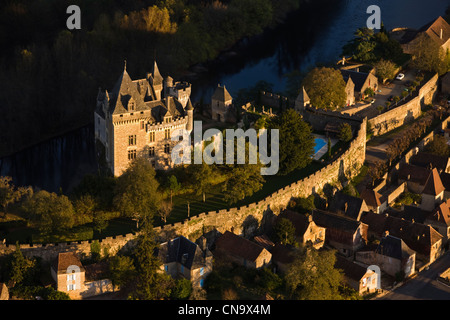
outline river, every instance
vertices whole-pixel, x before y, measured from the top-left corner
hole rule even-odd
[[[448,0],[328,0],[328,4],[312,1],[290,17],[286,23],[275,30],[267,32],[250,43],[241,42],[235,49],[238,54],[228,53],[229,59],[208,65],[208,70],[192,80],[192,98],[194,102],[201,100],[207,102],[218,83],[225,85],[232,96],[237,94],[240,89],[250,87],[262,80],[272,83],[274,92],[284,93],[286,89],[286,74],[296,70],[304,72],[318,63],[336,62],[340,57],[342,45],[351,39],[355,30],[366,25],[366,21],[369,16],[365,10],[371,5],[378,5],[381,10],[381,19],[388,30],[398,27],[418,28],[443,14],[448,4]],[[0,160],[0,175],[12,176],[15,185],[29,185],[51,191],[68,191],[87,173],[95,173],[97,169],[93,131],[92,126],[87,126],[71,133],[47,141]]]

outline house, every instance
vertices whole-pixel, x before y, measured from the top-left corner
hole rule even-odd
[[[439,173],[445,172],[448,173],[450,172],[450,157],[442,156],[424,152],[420,152],[410,158],[409,163],[413,165],[423,167],[428,169],[435,168],[437,169]]]
[[[171,150],[178,142],[171,139],[173,132],[179,129],[183,129],[189,132],[193,130],[193,107],[190,100],[191,84],[184,82],[173,83],[173,79],[169,77],[164,80],[160,73],[156,62],[154,62],[153,71],[142,79],[132,80],[125,67],[122,73],[111,91],[99,89],[96,107],[94,113],[95,138],[98,143],[98,154],[103,156],[108,168],[114,176],[120,176],[127,168],[130,162],[139,156],[147,159],[157,169],[165,170],[173,167],[171,155]]]
[[[233,100],[231,96],[227,90],[226,87],[219,84],[215,90],[212,96],[211,101],[212,115],[212,119],[219,122],[225,122],[229,121],[233,115],[231,114],[233,109]]]
[[[445,52],[450,49],[450,25],[440,16],[435,20],[425,25],[418,30],[400,30],[399,35],[396,35],[400,42],[405,53],[411,53],[414,45],[417,40],[421,35],[425,35],[439,45],[443,50]]]
[[[67,293],[71,299],[79,299],[113,291],[113,287],[111,281],[105,278],[98,278],[99,275],[106,276],[106,271],[105,266],[98,265],[90,266],[88,268],[88,276],[86,276],[86,269],[74,252],[66,252],[62,253],[59,253],[58,256],[51,267],[51,274],[56,283],[56,290]]]
[[[337,213],[341,213],[350,218],[359,221],[362,213],[369,210],[366,204],[364,199],[351,196],[341,192],[337,192],[333,198],[328,209],[329,211]]]
[[[217,239],[215,243],[215,255],[249,268],[259,268],[264,267],[270,264],[272,257],[271,253],[263,247],[249,240],[239,236],[231,232],[227,231]]]
[[[336,261],[334,267],[338,269],[342,270],[344,276],[344,280],[347,285],[355,290],[360,294],[364,294],[374,292],[382,285],[379,282],[380,278],[376,272],[351,261],[350,261],[338,254],[336,256]]]
[[[445,189],[444,192],[444,197],[445,199],[449,199],[450,197],[450,173],[442,172],[440,174],[441,181]]]
[[[276,272],[285,273],[288,271],[290,264],[294,263],[295,257],[294,252],[294,248],[290,246],[283,245],[279,243],[277,243],[270,251],[272,255],[272,262],[276,270]]]
[[[361,193],[361,197],[365,203],[368,209],[368,210],[372,210],[372,211],[377,213],[381,213],[385,211],[387,207],[387,199],[381,195],[381,194],[374,190],[370,189],[363,189],[365,190]],[[359,218],[360,220],[360,215]]]
[[[386,230],[390,235],[402,239],[406,244],[410,248],[416,252],[416,259],[428,263],[432,262],[442,255],[443,251],[442,245],[443,245],[442,236],[433,227],[424,224],[395,217],[385,214],[378,214],[371,212],[367,212],[362,215],[361,221],[368,225],[368,235],[380,239],[386,234]]]
[[[387,231],[374,251],[361,251],[356,253],[355,258],[356,261],[369,265],[377,265],[381,270],[387,274],[395,277],[397,275],[401,272],[407,277],[415,273],[415,265],[416,253],[410,248],[406,244],[402,239],[392,236]]]
[[[367,226],[365,223],[338,214],[316,209],[313,212],[313,220],[317,225],[326,229],[326,236],[325,234],[326,243],[335,248],[345,256],[351,256],[356,251],[365,245],[367,241]]]
[[[442,202],[444,198],[444,193],[445,189],[443,185],[438,172],[436,168],[433,168],[430,173],[425,184],[424,188],[421,193],[422,197],[420,208],[424,210],[430,211],[434,209],[438,203]]]
[[[203,241],[201,246],[182,236],[176,238],[161,244],[158,251],[158,257],[162,263],[161,268],[163,270],[174,278],[182,277],[191,281],[193,287],[203,287],[204,280],[212,270],[212,254],[206,246],[206,241]]]
[[[372,89],[375,93],[378,88],[378,79],[372,72],[368,73],[352,70],[348,70],[340,69],[341,73],[346,84],[346,91],[349,86],[348,82],[350,78],[353,83],[354,91],[354,100],[363,100],[366,96],[366,89]]]
[[[450,199],[448,199],[440,204],[426,216],[424,223],[432,227],[443,236],[443,240],[444,244],[447,243],[450,238]]]
[[[59,253],[57,258],[55,262],[51,267],[51,273],[52,277],[56,282],[56,289],[63,292],[67,293],[71,299],[81,299],[81,293],[84,292],[85,270],[81,262],[78,258],[74,252],[65,252],[63,253]]]
[[[0,283],[0,300],[9,300],[9,292],[7,287],[5,283]]]
[[[417,166],[410,164],[405,163],[400,165],[398,172],[398,184],[406,182],[407,187],[411,192],[419,194],[422,192],[424,187],[431,172],[431,170],[420,166]]]
[[[292,223],[295,228],[295,237],[299,244],[311,243],[315,249],[320,249],[324,245],[326,233],[326,229],[323,227],[317,226],[313,220],[312,215],[307,216],[290,210],[285,210],[277,216],[276,222],[283,218],[287,219]]]

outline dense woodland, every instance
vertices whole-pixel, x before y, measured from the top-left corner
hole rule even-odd
[[[180,77],[189,66],[215,58],[221,50],[228,48],[242,38],[258,34],[282,21],[286,14],[298,8],[302,0],[129,0],[7,0],[0,3],[0,80],[2,87],[0,94],[0,106],[2,113],[0,120],[0,156],[6,155],[44,139],[90,123],[98,87],[110,88],[123,67],[123,61],[127,59],[127,70],[138,77],[150,70],[154,59],[157,59],[160,69],[175,77]],[[81,30],[70,31],[66,28],[67,6],[77,4],[81,9]]]

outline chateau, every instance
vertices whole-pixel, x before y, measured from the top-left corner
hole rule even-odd
[[[111,92],[99,89],[96,108],[94,113],[95,127],[95,138],[104,148],[104,156],[108,167],[115,176],[121,175],[126,169],[130,161],[138,157],[146,157],[156,169],[168,169],[172,167],[170,151],[177,142],[171,140],[171,133],[177,129],[183,129],[191,131],[193,127],[193,107],[190,100],[191,84],[186,82],[174,82],[170,75],[164,79],[161,75],[155,61],[152,73],[147,73],[146,78],[137,80],[132,80],[126,70],[126,63],[122,73]]]

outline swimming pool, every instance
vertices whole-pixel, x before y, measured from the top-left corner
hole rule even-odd
[[[315,141],[314,154],[315,154],[320,150],[326,145],[327,145],[328,142],[325,139],[321,138],[317,138],[316,136]]]

